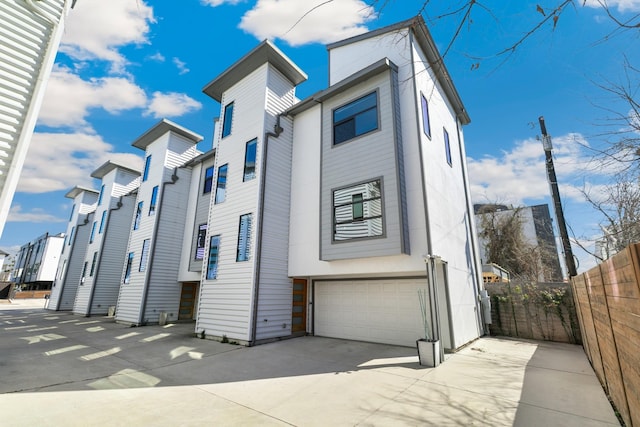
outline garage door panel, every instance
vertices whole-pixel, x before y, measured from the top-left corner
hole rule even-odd
[[[408,346],[415,347],[415,341],[423,335],[423,329],[417,290],[425,288],[426,279],[413,279],[409,280],[369,280],[326,282],[315,282],[315,335]]]

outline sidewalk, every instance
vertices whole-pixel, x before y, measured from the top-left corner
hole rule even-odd
[[[433,370],[419,366],[415,349],[318,337],[302,337],[249,348],[193,338],[193,324],[129,328],[105,318],[88,318],[34,308],[18,312],[4,312],[5,305],[0,306],[0,345],[7,392],[0,394],[0,410],[3,426],[201,426],[205,425],[386,426],[406,425],[447,426],[620,426],[613,411],[580,346],[490,337],[475,341]]]
[[[11,300],[5,299],[0,299],[0,311],[6,310],[17,309],[33,309],[44,308],[48,301],[43,298],[33,299],[12,299]]]

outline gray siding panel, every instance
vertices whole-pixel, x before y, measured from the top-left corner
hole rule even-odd
[[[191,255],[190,258],[189,271],[199,272],[202,271],[203,260],[195,260],[196,254],[198,232],[200,224],[206,224],[208,220],[208,215],[210,207],[212,195],[214,194],[215,186],[215,181],[212,185],[212,192],[203,195],[203,187],[206,169],[214,165],[214,160],[213,158],[202,163],[199,184],[200,187],[195,216],[194,229],[192,233]]]
[[[73,309],[74,304],[80,281],[83,263],[85,258],[86,250],[94,214],[92,213],[87,215],[88,223],[83,225],[83,221],[79,221],[75,228],[75,236],[71,247],[71,251],[65,267],[66,271],[59,295],[56,301],[49,301],[52,307],[59,303],[59,311],[69,311]]]

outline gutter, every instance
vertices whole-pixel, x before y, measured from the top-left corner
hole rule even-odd
[[[251,327],[252,325],[251,337],[248,345],[253,347],[256,343],[259,289],[259,283],[261,264],[262,238],[263,234],[264,204],[264,198],[266,178],[266,169],[269,137],[277,138],[284,131],[280,124],[281,113],[276,116],[276,121],[273,132],[265,132],[263,140],[264,142],[264,148],[261,162],[260,179],[260,192],[258,206],[258,218],[256,236],[256,255],[253,292],[253,301]]]
[[[67,259],[69,264],[76,248],[75,246],[77,238],[78,232],[78,228],[86,225],[90,222],[89,217],[90,214],[86,214],[83,224],[78,223],[76,230],[73,237],[73,242],[71,242],[71,249]],[[63,276],[61,279],[61,288],[56,305],[55,311],[59,311],[60,304],[68,274],[69,270],[69,266],[68,263]]]
[[[113,212],[120,209],[123,205],[122,201],[124,196],[120,196],[115,208],[109,208],[106,222],[103,233],[104,234],[100,245],[100,250],[98,260],[94,274],[94,281],[93,281],[88,305],[87,312],[85,317],[90,317],[91,313],[91,309],[93,302],[95,293],[95,289],[97,281],[104,252],[104,248],[110,223],[112,211]]]
[[[156,213],[156,218],[151,243],[149,250],[149,257],[145,277],[142,302],[140,313],[138,320],[138,325],[142,325],[143,323],[146,312],[146,306],[150,287],[149,285],[154,258],[158,233],[159,233],[159,225],[161,218],[162,210],[162,206],[164,199],[165,190],[166,186],[175,184],[179,179],[178,174],[177,176],[178,167],[175,167],[173,173],[170,178],[170,181],[166,181],[162,183],[161,195],[160,193]]]

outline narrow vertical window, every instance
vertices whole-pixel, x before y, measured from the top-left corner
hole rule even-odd
[[[149,215],[154,215],[156,210],[157,199],[158,195],[158,190],[159,186],[155,186],[152,191],[152,193],[149,210]]]
[[[105,187],[104,183],[101,187],[101,188],[98,199],[97,205],[100,206],[102,202],[103,198],[104,191]]]
[[[430,138],[431,138],[431,134],[430,123],[429,115],[428,102],[424,94],[421,94],[422,115],[423,121],[423,130],[425,134],[426,135]]]
[[[85,281],[86,273],[88,265],[88,262],[85,261],[83,265],[83,267],[81,277],[81,283],[82,285]]]
[[[362,220],[364,216],[364,212],[363,197],[362,193],[357,194],[352,194],[352,216],[353,220]]]
[[[223,138],[231,134],[233,115],[234,105],[233,101],[225,106],[224,113],[222,133],[222,138]]]
[[[69,222],[72,221],[75,211],[76,206],[75,203],[72,207],[69,219]]]
[[[148,259],[149,255],[150,239],[144,239],[143,243],[140,262],[139,267],[139,271],[143,273],[146,269]]]
[[[92,226],[89,243],[91,243],[94,241],[95,235],[96,230],[97,222],[94,221],[92,225]]]
[[[205,176],[203,186],[203,194],[206,194],[211,192],[213,184],[214,167],[212,166],[205,170]]]
[[[130,279],[132,264],[133,264],[134,252],[129,252],[128,254],[124,278],[124,283],[129,283]]]
[[[143,209],[143,203],[142,201],[138,203],[135,217],[134,221],[133,230],[137,230],[139,227]]]
[[[215,204],[224,202],[226,194],[226,188],[227,176],[228,164],[225,164],[218,169],[218,173],[216,185],[215,200]]]
[[[153,156],[149,155],[148,155],[145,160],[145,164],[143,174],[142,180],[143,182],[147,180],[150,166],[151,158]]]
[[[94,275],[97,259],[98,252],[97,251],[93,253],[93,255],[90,272],[90,277],[93,277]]]
[[[447,162],[451,167],[452,165],[452,160],[450,144],[449,135],[446,129],[444,128],[443,129],[444,135],[445,153]]]
[[[255,178],[256,166],[256,157],[257,139],[253,139],[253,140],[246,143],[245,159],[244,170],[243,181],[251,180]]]
[[[207,223],[203,224],[199,224],[197,239],[196,245],[195,260],[201,260],[204,258],[204,254],[206,242]]]
[[[217,279],[218,258],[220,241],[220,236],[216,235],[211,237],[210,241],[209,254],[207,266],[207,279]]]
[[[71,245],[72,243],[73,235],[74,237],[75,226],[72,226],[69,236],[68,243],[68,245]]]
[[[102,234],[104,229],[105,224],[107,215],[107,210],[103,211],[100,224],[99,230],[99,234]]]
[[[251,230],[252,214],[245,214],[240,217],[238,237],[237,252],[237,256],[236,261],[248,261],[249,259],[251,238]]]

